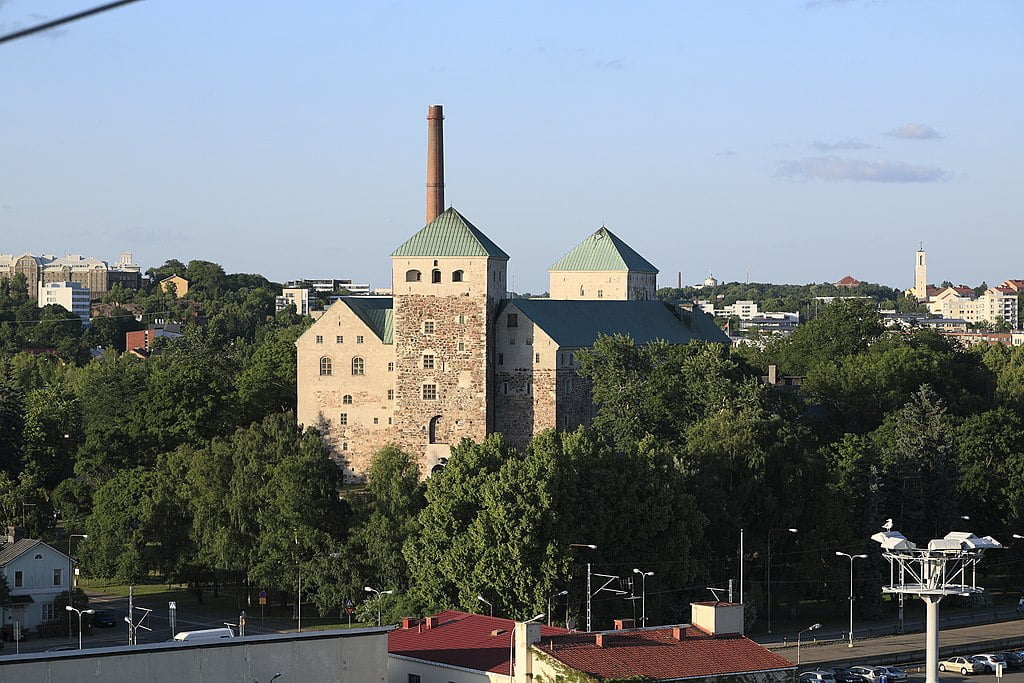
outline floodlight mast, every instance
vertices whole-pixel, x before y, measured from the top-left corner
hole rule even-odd
[[[989,536],[980,538],[968,532],[951,532],[941,539],[932,539],[926,548],[919,548],[897,531],[885,530],[870,537],[881,545],[883,557],[888,561],[890,569],[889,584],[882,587],[883,592],[904,595],[917,595],[926,603],[927,642],[926,683],[938,683],[937,667],[939,639],[938,616],[938,604],[945,595],[966,595],[984,592],[976,583],[976,570],[985,550],[1003,548],[1002,544]]]

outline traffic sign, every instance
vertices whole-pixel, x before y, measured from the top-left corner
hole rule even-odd
[[[267,603],[267,598],[263,596],[259,596],[259,604],[262,605],[266,605]]]
[[[267,597],[267,592],[264,590],[260,590],[258,594],[258,597],[262,599],[266,599]]]

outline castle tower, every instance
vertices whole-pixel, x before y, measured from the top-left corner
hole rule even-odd
[[[423,454],[422,468],[426,473],[445,462],[452,447],[465,436],[481,442],[493,429],[493,382],[490,367],[494,351],[494,318],[498,304],[505,296],[508,255],[456,210],[450,207],[391,253],[394,318],[395,380],[394,441],[414,454]]]
[[[922,302],[928,300],[926,254],[922,244],[916,253],[915,270],[915,284],[913,292],[917,299]]]
[[[651,300],[655,298],[657,269],[650,263],[609,230],[603,226],[589,236],[549,268],[549,295],[551,299],[568,300]]]

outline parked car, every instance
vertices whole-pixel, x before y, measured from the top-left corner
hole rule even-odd
[[[958,656],[942,660],[938,664],[938,668],[939,672],[952,671],[958,672],[963,675],[982,673],[986,670],[984,664],[969,657]]]
[[[92,624],[97,627],[104,628],[112,628],[116,626],[117,622],[115,615],[111,612],[106,610],[96,610],[92,616]]]
[[[800,674],[799,679],[800,683],[837,683],[835,675],[830,670],[816,670],[812,671],[807,671]]]
[[[999,654],[1004,657],[1007,667],[1011,670],[1015,670],[1020,669],[1023,664],[1024,666],[1024,659],[1017,652],[1000,652]]]
[[[985,673],[994,673],[997,664],[1001,664],[1005,665],[1005,659],[999,654],[987,653],[973,656],[973,659],[983,664],[985,668]]]
[[[856,675],[860,676],[863,680],[869,683],[877,683],[881,675],[888,675],[886,670],[880,667],[872,666],[855,666],[850,667],[850,671]]]
[[[879,668],[885,670],[885,676],[890,683],[905,683],[908,679],[908,674],[898,667],[889,665],[883,665],[876,668]]]
[[[865,683],[866,679],[859,675],[853,672],[849,668],[841,667],[836,667],[838,668],[827,669],[833,673],[836,679],[837,683]]]

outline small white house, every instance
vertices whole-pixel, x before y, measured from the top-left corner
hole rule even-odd
[[[0,573],[6,578],[10,591],[11,598],[8,604],[0,606],[0,615],[4,626],[20,622],[22,628],[32,628],[46,621],[65,616],[63,612],[57,615],[53,604],[59,595],[69,589],[69,571],[75,563],[66,554],[39,540],[31,539],[21,539],[0,546]]]

